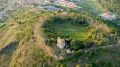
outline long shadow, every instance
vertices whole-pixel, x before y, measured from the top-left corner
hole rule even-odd
[[[13,42],[12,42],[7,46],[0,51],[0,55],[3,54],[8,54],[9,53],[10,54],[17,48],[18,44],[19,43],[15,41]]]
[[[8,46],[7,46],[0,51],[0,65],[2,65],[2,67],[9,67],[10,62],[12,57],[12,55],[17,48],[18,46],[18,42],[17,41],[13,41],[15,42],[10,42],[12,43],[8,44]]]

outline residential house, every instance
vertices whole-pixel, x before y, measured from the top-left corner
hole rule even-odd
[[[110,20],[110,21],[118,19],[117,18],[117,17],[114,13],[110,12],[106,12],[99,15],[99,16],[105,20]]]
[[[66,43],[65,40],[66,39],[63,39],[59,37],[58,36],[57,42],[57,46],[61,49],[63,49],[64,48],[66,44],[64,43]]]

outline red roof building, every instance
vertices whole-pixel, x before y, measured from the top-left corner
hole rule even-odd
[[[59,3],[60,4],[67,7],[72,8],[76,8],[77,6],[75,3],[64,0],[60,0],[58,1]]]

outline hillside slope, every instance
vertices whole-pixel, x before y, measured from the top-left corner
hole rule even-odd
[[[5,62],[7,63],[6,64],[4,63],[3,66],[10,65],[6,61],[10,60],[11,60],[11,64],[10,62],[11,67],[14,67],[12,66],[17,65],[17,67],[21,66],[20,63],[24,64],[23,65],[23,67],[26,67],[26,65],[31,65],[29,64],[33,65],[30,63],[33,63],[34,55],[33,56],[33,51],[35,52],[34,50],[38,48],[43,50],[44,52],[45,50],[46,55],[51,56],[52,56],[52,52],[50,48],[49,47],[45,45],[45,42],[43,38],[42,33],[40,29],[41,29],[41,25],[43,25],[40,23],[44,22],[42,20],[40,21],[39,22],[40,18],[40,13],[42,16],[41,12],[39,12],[35,11],[37,13],[34,13],[34,9],[33,10],[29,10],[28,12],[23,10],[19,11],[19,14],[18,14],[13,13],[16,15],[10,18],[10,19],[6,21],[7,24],[0,29],[0,46],[1,52],[4,52],[7,54],[5,55],[3,54],[5,53],[1,53],[0,55],[1,61],[0,59],[1,64],[0,62],[1,66],[3,62]],[[3,58],[5,57],[3,56],[7,56],[9,58]],[[18,42],[19,43],[14,43],[14,42]],[[16,45],[16,47],[13,46]],[[9,53],[10,51],[10,55]],[[30,14],[31,13],[33,14]]]

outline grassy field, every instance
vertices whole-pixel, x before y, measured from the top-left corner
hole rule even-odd
[[[98,1],[94,0],[84,0],[84,2],[80,3],[78,3],[79,6],[83,8],[83,10],[87,11],[93,14],[98,15],[104,11],[103,7],[100,5]]]
[[[110,47],[106,47],[105,49],[105,47],[97,49],[92,49],[87,52],[83,52],[82,55],[79,56],[79,58],[75,59],[79,61],[74,61],[80,66],[78,67],[119,67],[120,65],[120,56],[119,58],[120,51],[119,50],[120,46],[118,45],[116,46]],[[72,65],[73,64],[69,64],[68,67]],[[82,65],[83,63],[83,66]]]
[[[84,55],[83,54],[84,58],[85,56],[86,62],[91,62],[93,65],[93,67],[99,67],[98,65],[100,65],[100,67],[115,67],[119,67],[120,65],[120,55],[119,57],[120,51],[118,51],[120,47],[120,46],[115,46],[113,47],[107,48],[103,49],[105,48],[94,50],[92,50],[87,53]]]
[[[86,35],[83,34],[86,34],[86,27],[81,26],[83,27],[77,25],[73,25],[69,23],[63,23],[61,24],[54,24],[51,28],[53,29],[58,33],[65,35],[71,35],[69,36],[73,39],[84,40],[84,39]]]
[[[0,29],[4,24],[5,23],[0,23]]]
[[[4,24],[0,23],[0,29],[1,27],[1,26]]]

